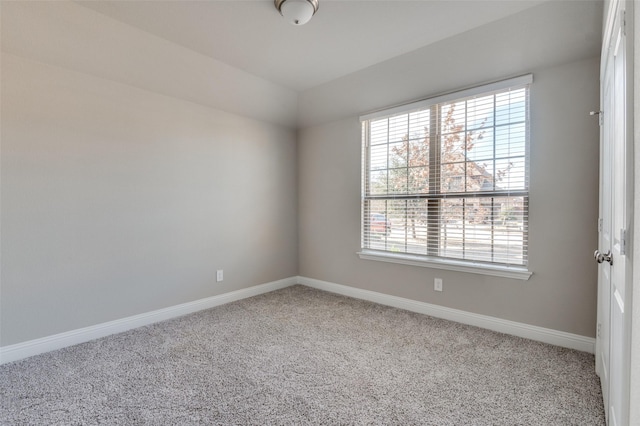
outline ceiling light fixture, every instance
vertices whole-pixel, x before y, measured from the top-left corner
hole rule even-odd
[[[318,0],[274,0],[275,7],[285,19],[294,25],[302,25],[308,22],[318,9]]]

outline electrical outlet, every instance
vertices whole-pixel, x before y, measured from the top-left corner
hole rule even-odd
[[[443,280],[440,278],[435,278],[434,281],[434,290],[437,291],[442,292],[443,290]]]
[[[218,269],[216,275],[216,281],[219,282],[223,281],[223,271],[222,269]]]

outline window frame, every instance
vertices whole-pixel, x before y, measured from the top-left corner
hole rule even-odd
[[[362,148],[361,225],[361,250],[357,252],[361,259],[378,261],[488,275],[524,280],[528,280],[533,273],[529,271],[528,256],[523,265],[442,257],[432,251],[431,245],[432,237],[428,237],[425,244],[426,254],[416,254],[366,248],[370,234],[367,230],[367,219],[369,212],[365,209],[366,200],[382,199],[393,200],[406,200],[412,198],[425,199],[429,204],[438,203],[440,199],[447,198],[446,194],[441,192],[435,193],[430,189],[428,194],[414,195],[396,195],[389,193],[378,196],[368,194],[368,185],[370,185],[368,155],[371,148],[366,144],[369,140],[369,126],[364,125],[375,120],[413,112],[419,110],[426,110],[447,102],[464,100],[476,96],[480,96],[506,90],[527,87],[529,98],[533,75],[529,74],[473,87],[362,115],[360,119],[362,126]],[[456,193],[455,198],[480,197],[491,199],[498,197],[522,197],[527,204],[527,226],[529,221],[528,217],[530,193],[529,183],[529,169],[530,117],[527,104],[527,113],[525,121],[526,140],[524,157],[525,189],[519,190],[499,190],[485,191],[479,190],[462,194]],[[441,141],[439,137],[436,149],[430,148],[429,173],[440,173],[439,155]],[[528,228],[522,232],[526,242],[523,249],[528,252]],[[435,225],[429,224],[428,227],[440,228],[441,224],[439,218]],[[437,167],[437,171],[431,171],[434,163]],[[437,184],[432,182],[429,188]]]

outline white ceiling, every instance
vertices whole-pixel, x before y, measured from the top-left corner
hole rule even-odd
[[[320,0],[319,11],[307,25],[295,27],[281,18],[270,0],[195,1],[191,0],[151,1],[110,1],[79,1],[83,6],[167,40],[287,88],[303,91],[452,36],[497,20],[551,0],[434,0],[410,1]]]

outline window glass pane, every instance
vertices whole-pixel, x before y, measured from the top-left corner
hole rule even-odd
[[[409,193],[421,193],[425,194],[429,192],[429,167],[414,167],[409,169],[409,187],[408,189]]]
[[[471,99],[467,101],[467,115],[466,119],[467,125],[467,129],[470,130],[491,127],[493,126],[494,100],[494,96],[492,95]]]
[[[526,143],[526,127],[525,123],[515,124],[495,128],[496,137],[495,146],[497,158],[515,156],[521,156],[525,155]]]
[[[382,170],[388,168],[387,162],[388,160],[387,155],[387,151],[388,145],[384,144],[385,145],[379,145],[371,146],[370,153],[370,170]]]
[[[417,254],[426,254],[427,228],[427,204],[426,200],[408,199],[410,200],[392,200],[388,202],[389,221],[391,225],[391,231],[387,239],[387,250],[393,252],[399,252]]]
[[[484,128],[467,133],[467,158],[470,160],[475,161],[493,158],[494,154],[494,128]]]
[[[491,243],[492,219],[492,198],[475,198],[465,200],[466,207],[465,212],[465,224],[464,259],[484,261],[491,261],[492,249]]]
[[[466,130],[465,125],[465,101],[458,102],[450,103],[441,106],[440,121],[441,119],[441,134],[446,135],[452,133],[464,132]]]
[[[407,138],[408,132],[408,116],[405,114],[389,118],[389,142],[397,142]]]
[[[465,152],[465,132],[458,132],[456,133],[452,133],[442,136],[441,143],[441,159],[442,163],[451,163],[465,161],[466,157]]]
[[[446,199],[441,201],[440,209],[441,215],[439,242],[439,249],[440,256],[444,257],[462,259],[464,254],[464,246],[463,242],[464,236],[464,199]]]
[[[495,221],[494,244],[494,262],[505,263],[524,264],[526,257],[525,248],[526,244],[525,235],[525,214],[526,208],[525,201],[525,197],[505,197],[503,198],[496,198],[495,201],[498,206]]]
[[[373,147],[373,145],[382,144],[386,144],[388,139],[388,119],[381,119],[370,122],[370,143]]]
[[[429,162],[429,149],[428,140],[422,139],[410,141],[408,146],[409,150],[409,166],[427,166]]]
[[[429,135],[430,113],[429,109],[425,110],[413,112],[409,114],[409,138],[413,140],[423,140]]]
[[[388,208],[388,202],[385,200],[370,200],[367,206],[364,210],[365,214],[365,223],[363,227],[364,229],[365,235],[363,239],[367,248],[379,250],[387,250],[387,238],[390,232],[390,227],[387,220]]]
[[[414,254],[426,254],[427,232],[428,215],[427,212],[427,200],[420,200],[412,199],[407,201],[407,213],[403,231],[406,239],[406,252]]]
[[[496,160],[496,186],[503,190],[517,190],[526,189],[525,178],[525,157],[516,157],[514,158]]]
[[[495,116],[496,126],[502,125],[515,122],[524,122],[526,117],[526,105],[525,88],[516,90],[496,95],[496,111]]]
[[[389,193],[394,194],[407,194],[408,181],[407,168],[402,168],[400,169],[389,169],[389,185],[388,189]]]
[[[465,162],[460,162],[458,163],[441,164],[441,173],[440,177],[441,185],[440,191],[445,193],[452,192],[465,192]]]
[[[467,181],[466,192],[487,191],[494,191],[494,177],[491,163],[486,162],[482,163],[474,162],[468,162],[466,165],[466,177]]]
[[[389,167],[392,168],[407,167],[408,143],[405,139],[405,141],[398,143],[389,144]]]
[[[371,195],[383,195],[388,192],[387,181],[388,173],[385,169],[381,171],[375,171],[370,173],[370,181],[368,189]]]

